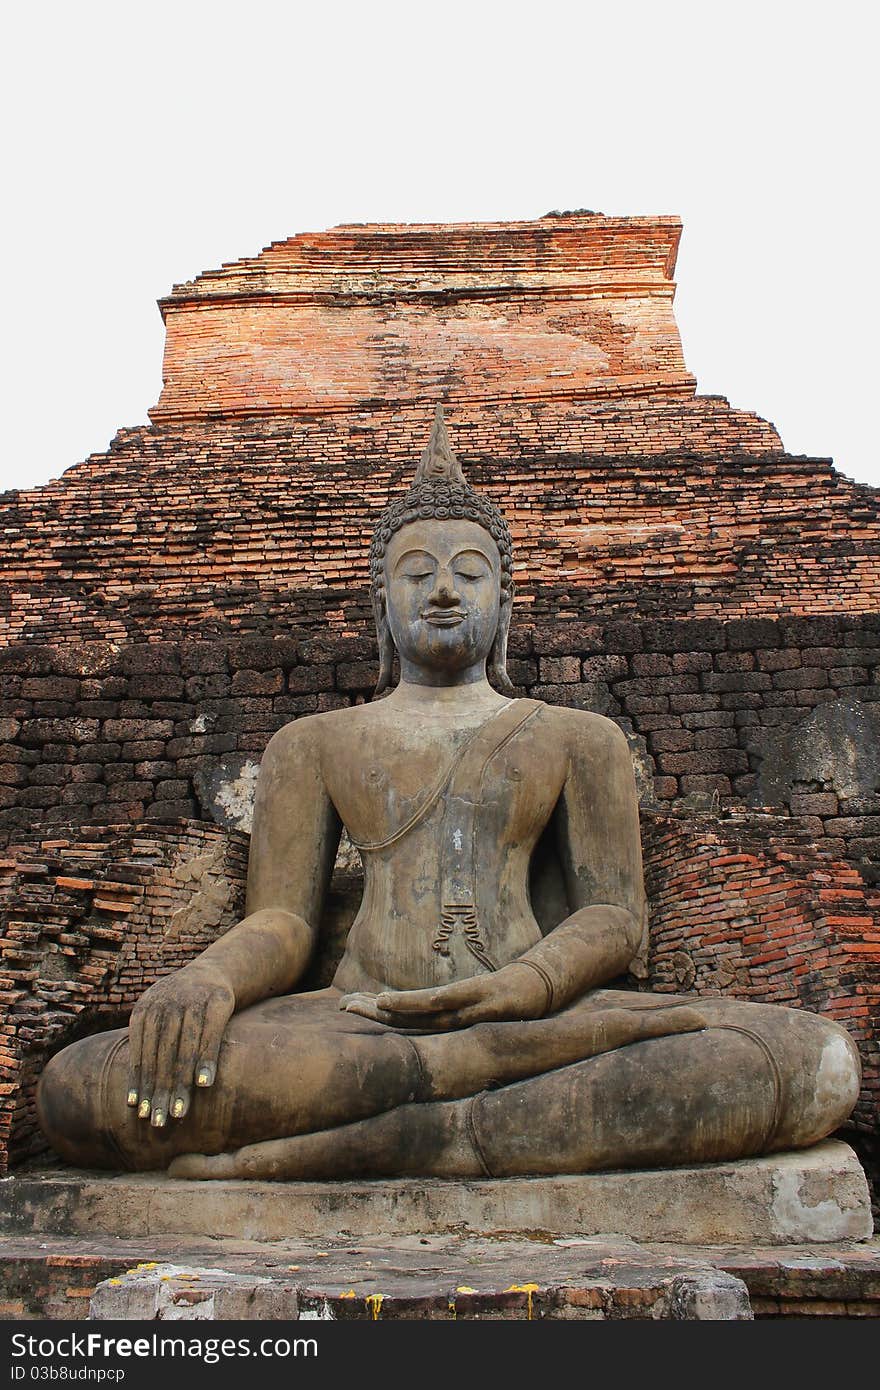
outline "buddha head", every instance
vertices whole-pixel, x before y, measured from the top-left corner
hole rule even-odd
[[[506,522],[496,507],[467,483],[448,440],[442,409],[438,405],[432,433],[408,493],[385,509],[374,531],[370,552],[371,591],[379,644],[380,667],[375,696],[389,687],[395,649],[403,664],[416,669],[431,683],[456,683],[467,672],[485,672],[498,688],[508,693],[512,688],[506,669],[506,652],[513,593],[511,536]]]

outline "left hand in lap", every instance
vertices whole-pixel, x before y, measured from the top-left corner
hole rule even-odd
[[[402,991],[387,991],[377,994],[361,992],[344,995],[340,1001],[340,1008],[390,1026],[442,1031],[466,1027],[479,1022],[534,1019],[543,1016],[546,1004],[546,992],[542,981],[532,968],[514,962],[494,973],[481,975],[435,987]]]

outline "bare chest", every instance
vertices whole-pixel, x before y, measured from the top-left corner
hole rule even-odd
[[[567,769],[567,757],[538,715],[506,737],[493,738],[472,730],[407,727],[363,730],[361,737],[330,751],[324,770],[327,787],[342,821],[355,843],[374,845],[402,836],[409,830],[433,823],[453,800],[479,819],[481,834],[498,844],[530,843],[546,825],[562,789]]]

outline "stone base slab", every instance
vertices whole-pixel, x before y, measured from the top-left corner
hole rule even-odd
[[[808,1150],[722,1164],[668,1170],[626,1171],[575,1176],[466,1180],[419,1179],[335,1182],[180,1181],[161,1174],[107,1175],[68,1169],[22,1171],[0,1183],[0,1233],[66,1236],[101,1234],[132,1238],[170,1235],[272,1241],[385,1232],[422,1235],[431,1233],[580,1235],[618,1233],[633,1240],[704,1245],[775,1245],[867,1240],[873,1229],[866,1178],[852,1149],[838,1141],[827,1141]]]
[[[620,1237],[496,1238],[444,1234],[258,1242],[176,1237],[131,1240],[109,1237],[6,1237],[0,1244],[0,1319],[161,1319],[423,1320],[490,1319],[555,1320],[805,1318],[871,1318],[880,1316],[880,1240],[815,1246],[703,1247],[640,1243]]]
[[[238,1273],[216,1267],[182,1266],[151,1261],[98,1283],[89,1305],[89,1318],[107,1320],[199,1320],[250,1319],[263,1321],[458,1320],[460,1318],[603,1320],[635,1317],[655,1320],[752,1320],[753,1314],[747,1288],[742,1279],[693,1259],[679,1261],[652,1256],[635,1245],[625,1251],[608,1246],[564,1252],[529,1242],[480,1242],[454,1237],[434,1238],[434,1250],[408,1249],[403,1241],[391,1246],[401,1267],[388,1271],[390,1249],[376,1248],[373,1253],[385,1257],[376,1271],[372,1261],[343,1260],[340,1267],[285,1277]],[[418,1269],[429,1252],[447,1268]],[[326,1260],[340,1266],[339,1252],[322,1252]]]

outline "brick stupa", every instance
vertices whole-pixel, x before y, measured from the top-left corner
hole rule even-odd
[[[161,304],[167,330],[163,389],[148,426],[122,429],[110,446],[46,486],[2,497],[4,550],[0,562],[0,832],[6,839],[2,994],[9,1016],[0,1050],[0,1130],[14,1159],[40,1148],[32,1111],[33,1081],[45,1057],[80,1029],[122,1017],[149,979],[206,944],[240,909],[249,799],[260,755],[273,731],[290,719],[368,697],[377,671],[367,589],[367,544],[376,515],[412,475],[440,399],[464,473],[503,507],[514,533],[517,589],[510,671],[521,693],[609,713],[629,734],[642,791],[652,939],[639,975],[654,987],[799,1002],[847,1022],[862,1045],[866,1084],[851,1130],[868,1161],[876,1151],[880,1063],[880,933],[876,884],[880,859],[880,496],[817,459],[789,456],[772,424],[695,389],[673,315],[677,218],[612,218],[582,213],[507,224],[349,226],[291,238],[176,288]]]

